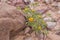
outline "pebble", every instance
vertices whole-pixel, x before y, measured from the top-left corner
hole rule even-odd
[[[48,22],[46,21],[51,21],[53,19],[50,17],[46,17],[45,16],[44,21]]]
[[[30,29],[28,26],[25,30],[25,33],[27,33],[31,30]]]
[[[47,22],[47,27],[51,29],[55,27],[56,26],[56,22]]]

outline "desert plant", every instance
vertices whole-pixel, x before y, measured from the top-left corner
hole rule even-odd
[[[47,35],[47,31],[48,33],[47,29],[47,25],[45,21],[43,19],[42,14],[37,12],[36,10],[32,9],[28,6],[27,6],[23,9],[25,10],[21,10],[25,13],[23,14],[26,14],[26,18],[27,22],[26,23],[27,25],[32,27],[32,28],[37,34],[41,34],[42,32],[43,35]],[[43,39],[44,40],[44,36]],[[35,5],[35,4],[34,3],[34,5]]]

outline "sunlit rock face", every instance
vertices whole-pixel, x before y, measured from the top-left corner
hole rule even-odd
[[[25,19],[24,16],[20,11],[16,10],[16,8],[7,4],[1,3],[0,6],[0,40],[9,40],[10,31],[13,31],[11,30],[15,31],[19,29],[23,29],[25,26],[24,27],[25,23]]]

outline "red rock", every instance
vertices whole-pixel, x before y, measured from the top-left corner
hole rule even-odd
[[[0,6],[0,40],[9,40],[10,31],[13,31],[11,30],[15,31],[19,29],[23,29],[25,26],[25,19],[23,15],[20,11],[16,10],[16,8],[7,4],[2,3]]]

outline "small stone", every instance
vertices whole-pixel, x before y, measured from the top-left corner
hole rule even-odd
[[[51,17],[48,17],[44,18],[44,21],[51,21],[53,19]]]
[[[56,22],[47,22],[47,27],[50,29],[54,28],[56,26]]]
[[[25,33],[27,33],[31,30],[30,29],[28,26],[25,30]]]
[[[34,4],[34,0],[30,0],[32,4],[33,2]]]

